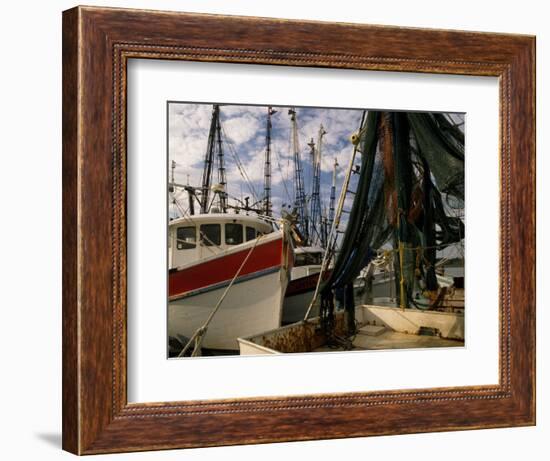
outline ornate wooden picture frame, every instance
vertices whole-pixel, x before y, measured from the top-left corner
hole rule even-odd
[[[527,36],[330,23],[86,7],[79,7],[63,12],[63,449],[78,454],[85,454],[346,437],[530,425],[535,424],[535,38]],[[500,279],[499,385],[297,396],[134,404],[127,401],[126,300],[126,65],[130,58],[262,64],[498,77],[500,92]]]

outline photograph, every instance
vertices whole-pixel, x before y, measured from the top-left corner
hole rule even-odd
[[[359,108],[309,107],[206,102],[167,101],[167,251],[168,256],[167,345],[169,358],[324,352],[465,347],[465,221],[464,217],[465,181],[465,113],[415,112]]]

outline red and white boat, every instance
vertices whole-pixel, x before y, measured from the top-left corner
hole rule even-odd
[[[202,342],[202,348],[221,350],[238,350],[237,338],[280,327],[282,319],[283,301],[294,259],[294,255],[290,237],[284,227],[280,230],[273,230],[272,225],[260,217],[234,213],[212,213],[195,215],[172,220],[169,224],[169,282],[168,335],[184,342],[203,326],[237,273],[238,275],[211,321]],[[245,265],[241,266],[250,253]]]
[[[288,285],[284,302],[282,324],[294,323],[303,320],[307,310],[313,298],[319,276],[321,270],[324,251],[321,247],[309,246],[295,247],[295,255],[294,264],[291,274],[291,279]],[[310,313],[310,317],[318,316],[318,308],[314,308]],[[324,278],[327,278],[328,274],[326,272]]]

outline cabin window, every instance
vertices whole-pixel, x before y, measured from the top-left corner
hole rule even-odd
[[[200,232],[201,236],[200,241],[203,246],[219,246],[221,243],[221,226],[218,224],[205,224],[200,226]]]
[[[318,265],[322,263],[322,253],[299,253],[295,255],[295,259],[294,266],[299,267],[299,266],[314,265]]]
[[[243,226],[240,224],[229,223],[225,225],[225,240],[226,244],[231,245],[235,245],[243,243]]]
[[[177,249],[179,250],[192,249],[196,247],[196,226],[188,226],[186,227],[178,227],[177,230],[176,241],[177,239]]]
[[[252,227],[247,226],[246,229],[246,241],[254,240],[256,237],[256,229]]]

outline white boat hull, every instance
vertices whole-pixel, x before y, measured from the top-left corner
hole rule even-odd
[[[280,266],[275,271],[243,280],[233,285],[215,316],[210,323],[202,344],[203,348],[225,350],[239,350],[237,338],[251,335],[264,331],[277,328],[281,325],[284,294],[288,280],[287,271]],[[169,302],[168,311],[168,330],[169,336],[190,338],[198,328],[203,325],[225,291],[225,286],[205,292],[196,294]]]

